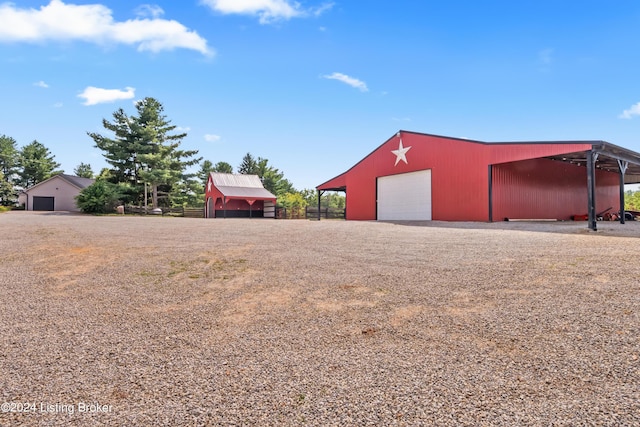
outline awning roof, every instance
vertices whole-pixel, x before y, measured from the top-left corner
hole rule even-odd
[[[264,199],[274,199],[277,197],[271,193],[267,190],[263,188],[260,189],[256,188],[236,187],[220,186],[216,186],[223,195],[228,198],[253,199],[261,200]]]
[[[640,154],[630,150],[605,142],[592,143],[592,152],[599,154],[595,165],[596,169],[605,170],[618,173],[620,169],[618,161],[627,162],[627,167],[625,175],[625,184],[629,184],[640,183]],[[546,157],[553,160],[565,162],[580,166],[586,167],[587,155],[586,150],[581,152],[569,153]]]

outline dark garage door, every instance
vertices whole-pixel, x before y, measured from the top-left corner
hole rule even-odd
[[[39,197],[33,196],[33,211],[54,211],[54,197]]]

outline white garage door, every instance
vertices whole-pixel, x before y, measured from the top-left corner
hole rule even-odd
[[[432,220],[431,199],[431,169],[409,173],[380,177],[377,180],[377,220]]]

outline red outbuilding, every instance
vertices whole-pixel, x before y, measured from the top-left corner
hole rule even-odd
[[[205,190],[205,218],[256,217],[275,218],[276,196],[264,188],[260,179],[257,175],[230,174],[212,172],[209,176]]]
[[[604,211],[617,212],[624,209],[624,183],[640,183],[640,154],[603,141],[499,142],[493,143],[405,131],[400,131],[385,142],[346,172],[316,187],[320,195],[326,191],[344,191],[346,195],[346,218],[356,220],[431,220],[458,221],[492,221],[510,219],[549,219],[568,220],[577,215],[587,215],[590,228],[595,229],[596,216]]]

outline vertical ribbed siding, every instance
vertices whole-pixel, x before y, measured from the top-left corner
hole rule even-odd
[[[347,187],[347,219],[370,220],[376,219],[376,178],[430,169],[432,173],[432,216],[433,220],[458,221],[487,221],[489,217],[489,180],[487,169],[490,164],[494,166],[493,220],[499,220],[504,217],[523,218],[564,218],[586,211],[586,172],[569,169],[576,167],[560,162],[554,162],[542,158],[567,153],[575,153],[591,150],[591,143],[585,142],[483,144],[468,140],[408,132],[402,132],[390,138],[346,172],[317,187],[323,189]],[[617,174],[597,172],[597,211],[616,205],[611,202],[611,193],[617,198]],[[404,148],[411,147],[406,153],[407,163],[398,160],[392,152],[399,149],[400,137]]]
[[[568,220],[573,215],[586,213],[587,207],[586,168],[547,159],[535,159],[493,166],[493,209],[495,222],[505,218],[516,219],[555,219]],[[618,190],[618,174],[597,170],[596,183],[597,190],[596,209],[599,212],[609,207],[615,207]]]

